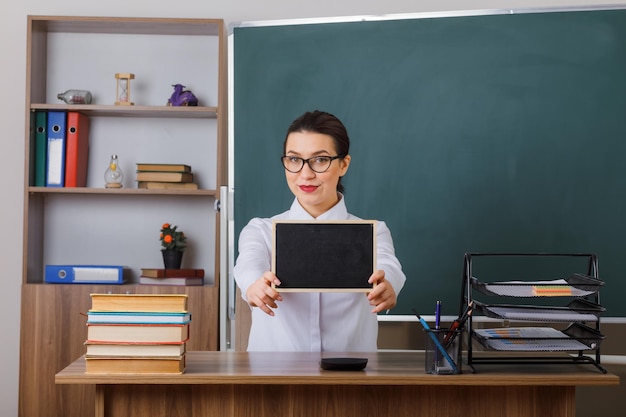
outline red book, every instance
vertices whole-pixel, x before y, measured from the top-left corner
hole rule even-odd
[[[65,167],[65,187],[86,187],[88,155],[89,139],[89,118],[81,113],[71,111],[67,113],[66,156]]]
[[[151,268],[141,268],[141,276],[145,277],[158,278],[190,278],[194,277],[203,278],[205,273],[204,269],[195,269],[191,268],[185,269],[173,269]]]

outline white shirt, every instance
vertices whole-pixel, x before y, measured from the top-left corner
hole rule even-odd
[[[352,352],[376,351],[378,332],[377,315],[371,312],[372,308],[365,293],[289,293],[282,293],[283,301],[277,302],[278,308],[274,310],[275,316],[270,316],[258,308],[252,308],[252,322],[247,351],[307,351]],[[245,299],[248,287],[267,271],[271,270],[271,251],[272,219],[297,220],[315,220],[301,206],[295,198],[290,210],[270,218],[253,218],[243,229],[239,238],[239,253],[234,270],[234,277]],[[403,286],[406,278],[396,257],[391,234],[384,222],[378,221],[377,229],[377,269],[385,270],[385,278],[393,287],[397,296]],[[350,220],[359,218],[348,213],[342,196],[340,202],[316,219],[320,220]]]

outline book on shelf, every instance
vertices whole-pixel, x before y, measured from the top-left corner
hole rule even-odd
[[[146,358],[130,357],[126,358],[120,357],[86,357],[85,362],[86,366],[85,373],[98,373],[109,374],[116,373],[131,374],[168,373],[179,374],[184,372],[186,367],[186,355],[184,354],[176,358],[170,357],[154,357]]]
[[[188,296],[185,294],[91,294],[91,298],[92,302],[91,311],[145,312],[187,312],[188,308]]]
[[[172,172],[191,172],[191,166],[184,164],[174,164],[152,163],[136,163],[136,171],[149,171]]]
[[[181,277],[159,278],[148,277],[144,276],[140,276],[139,280],[139,284],[144,285],[161,285],[184,286],[200,286],[204,284],[204,279],[201,277]]]
[[[196,268],[174,269],[152,268],[141,268],[141,276],[147,277],[158,278],[183,277],[198,277],[203,278],[205,273],[204,269]]]
[[[85,353],[85,358],[100,357],[179,357],[186,352],[186,343],[159,344],[115,343],[95,343],[87,341],[85,343],[86,348]]]
[[[155,172],[141,171],[136,173],[136,181],[141,182],[141,181],[152,182],[170,182],[189,183],[193,183],[193,174],[184,172]]]
[[[191,313],[146,312],[114,312],[92,311],[87,311],[87,323],[129,324],[185,324],[191,321]]]
[[[138,188],[140,189],[161,190],[165,189],[184,190],[195,190],[199,189],[198,184],[193,182],[167,182],[145,181],[138,181]]]
[[[186,342],[189,337],[189,324],[111,324],[87,323],[87,342],[118,342],[153,343],[175,343]]]

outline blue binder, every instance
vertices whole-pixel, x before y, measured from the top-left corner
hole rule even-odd
[[[47,125],[47,158],[46,162],[47,166],[46,187],[64,187],[65,167],[66,130],[66,112],[62,111],[49,111]]]
[[[123,284],[125,281],[124,267],[116,265],[46,265],[44,281],[47,283],[57,283],[72,284],[76,283],[93,284]]]

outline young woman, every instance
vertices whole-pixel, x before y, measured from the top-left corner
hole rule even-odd
[[[272,219],[304,220],[346,220],[359,219],[347,212],[341,179],[348,171],[351,159],[349,152],[350,141],[346,129],[340,120],[331,114],[319,111],[305,113],[293,122],[287,131],[282,158],[287,183],[295,198],[289,210],[271,218],[254,218],[243,229],[239,238],[239,254],[234,270],[235,279],[244,299],[252,308],[252,322],[248,345],[248,351],[318,351],[341,352],[375,351],[377,347],[378,327],[376,313],[393,308],[406,278],[396,257],[390,232],[384,222],[377,222],[377,269],[368,280],[371,284],[378,283],[369,293],[278,293],[271,285],[280,285],[280,278],[271,272],[271,249]]]

